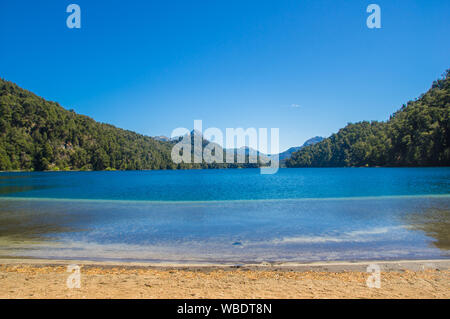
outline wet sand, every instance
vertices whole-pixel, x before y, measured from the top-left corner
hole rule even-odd
[[[332,263],[288,264],[265,264],[234,266],[230,265],[181,265],[101,262],[0,259],[0,298],[183,298],[450,298],[450,260],[401,261],[397,262],[374,262],[381,267],[381,288],[368,288],[366,282],[370,274],[366,272],[368,262],[349,263],[343,262]],[[67,270],[68,264],[78,264],[81,270],[81,287],[69,289],[66,282],[70,274]]]

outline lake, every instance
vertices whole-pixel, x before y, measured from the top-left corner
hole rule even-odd
[[[450,168],[300,168],[296,169],[280,169],[276,175],[261,175],[259,169],[159,171],[71,172],[0,173],[0,257],[15,257],[166,262],[226,263],[352,260],[441,259],[450,258]]]

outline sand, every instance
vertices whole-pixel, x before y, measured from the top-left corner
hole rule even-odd
[[[239,267],[227,265],[173,265],[125,263],[99,263],[75,261],[13,260],[0,260],[0,298],[171,298],[187,298],[191,299],[204,298],[450,298],[450,260],[430,261],[376,262],[381,268],[381,288],[368,288],[366,282],[370,274],[366,273],[367,263],[278,264],[243,265]],[[67,268],[68,264],[79,264],[81,271],[81,288],[68,289],[66,282],[69,275]]]

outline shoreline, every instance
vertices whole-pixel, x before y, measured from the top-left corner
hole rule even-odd
[[[197,170],[216,170],[239,169],[260,169],[266,166],[262,166],[260,167],[230,167],[198,168],[177,168],[155,169],[136,169],[132,170],[120,169],[106,169],[100,170],[88,169],[84,170],[80,169],[72,169],[66,170],[62,169],[58,170],[0,170],[0,173],[27,173],[38,172],[36,173],[45,172],[109,172],[131,172],[154,171],[174,171]],[[279,168],[297,169],[310,168],[319,169],[323,168],[327,169],[334,168],[340,169],[353,168],[446,168],[450,168],[450,165],[439,165],[435,166],[302,166],[296,167],[280,166]]]
[[[149,262],[123,261],[96,261],[92,260],[60,259],[12,258],[0,258],[0,266],[19,266],[44,267],[55,267],[74,264],[85,267],[95,267],[110,268],[121,267],[127,269],[137,269],[142,268],[162,270],[171,269],[179,269],[200,271],[223,270],[234,270],[238,269],[242,270],[263,271],[286,271],[307,272],[311,271],[334,272],[357,271],[365,271],[369,265],[375,264],[380,266],[381,270],[390,271],[418,271],[426,269],[445,270],[450,270],[450,259],[427,259],[415,260],[411,259],[393,260],[342,261],[297,262],[273,262],[251,263],[205,263]]]
[[[298,299],[331,298],[356,299],[367,298],[416,298],[450,299],[450,260],[417,260],[379,261],[373,262],[380,266],[380,288],[368,288],[367,281],[372,273],[367,272],[367,267],[371,262],[338,262],[229,265],[210,264],[206,265],[190,264],[170,264],[78,261],[74,260],[10,259],[0,259],[0,298],[15,299],[184,299]],[[69,272],[68,266],[74,264],[80,267],[80,288],[69,288],[67,283],[73,273]]]

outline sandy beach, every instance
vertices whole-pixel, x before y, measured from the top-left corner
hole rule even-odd
[[[386,262],[375,262],[381,268],[381,288],[368,288],[366,282],[370,274],[366,272],[369,262],[349,263],[273,264],[244,265],[240,266],[226,265],[177,265],[72,261],[61,261],[4,259],[0,261],[0,298],[130,298],[285,298],[450,298],[450,260],[437,260]],[[80,266],[81,274],[81,287],[69,289],[66,282],[70,274],[67,270],[68,264],[76,264]]]

